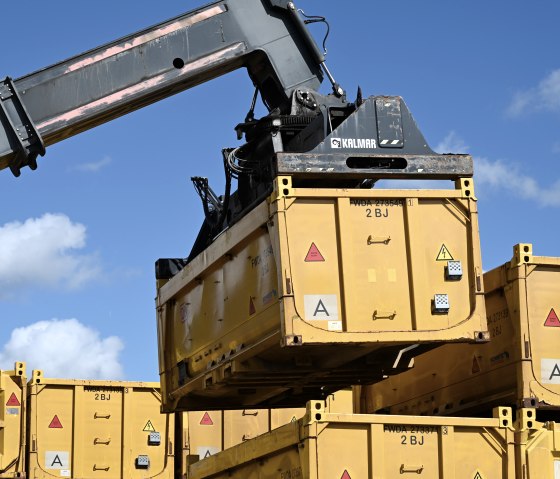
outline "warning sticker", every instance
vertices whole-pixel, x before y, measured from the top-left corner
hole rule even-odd
[[[14,394],[16,393],[12,393],[8,400],[6,404],[6,406],[11,407],[21,406],[21,404],[16,395]]]
[[[542,358],[541,361],[541,379],[542,383],[547,384],[560,384],[560,359],[546,359]]]
[[[151,421],[152,420],[148,420],[146,424],[143,429],[143,431],[148,432],[156,432],[156,431]]]
[[[221,452],[221,450],[219,447],[209,446],[200,446],[198,447],[197,448],[197,454],[201,460],[215,454]]]
[[[296,416],[293,416],[291,420],[292,423],[297,422],[297,420]]]
[[[474,374],[479,373],[481,369],[480,366],[480,364],[477,356],[473,356],[472,368],[471,373]]]
[[[449,250],[444,243],[442,245],[436,258],[436,261],[447,261],[454,260],[454,259]]]
[[[478,471],[477,470],[473,478],[474,479],[485,479],[483,475]]]
[[[208,412],[205,412],[199,424],[209,426],[214,425],[214,424]]]
[[[552,308],[549,313],[544,324],[544,326],[549,327],[560,327],[560,320],[557,315],[554,309]]]
[[[50,423],[48,427],[51,428],[63,428],[62,424],[57,415],[55,415]]]
[[[341,321],[335,320],[337,321],[329,321],[328,324],[328,330],[331,331],[342,331],[342,321]]]
[[[320,320],[339,321],[338,314],[338,308],[337,295],[304,295],[304,300],[305,320]]]
[[[313,241],[304,260],[306,262],[324,262],[325,260],[323,256]]]
[[[344,470],[344,471],[340,479],[351,479],[351,477],[347,470]]]
[[[249,314],[250,316],[255,314],[256,312],[256,310],[254,302],[252,297],[250,297],[249,306]]]
[[[69,451],[45,451],[45,465],[46,469],[68,470],[70,462],[69,461]]]

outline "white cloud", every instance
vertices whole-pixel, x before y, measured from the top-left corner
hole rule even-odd
[[[121,340],[115,336],[101,338],[99,332],[84,325],[75,319],[53,319],[49,321],[40,321],[25,327],[16,328],[12,332],[9,340],[4,346],[0,354],[0,369],[12,369],[15,361],[26,361],[29,369],[39,369],[43,370],[45,377],[62,378],[93,379],[110,379],[118,380],[123,378],[123,369],[118,356],[124,347]]]
[[[439,143],[438,143],[434,149],[434,151],[444,154],[447,153],[464,154],[468,152],[469,147],[465,143],[463,139],[454,131],[450,131],[446,137]]]
[[[560,179],[547,187],[540,185],[536,179],[523,173],[518,166],[502,160],[491,161],[485,158],[475,158],[475,181],[477,185],[481,185],[487,190],[506,190],[521,198],[533,200],[541,206],[552,206],[556,207],[560,206]]]
[[[0,225],[0,297],[5,297],[13,294],[22,288],[33,286],[60,287],[68,289],[76,288],[99,275],[100,269],[94,255],[78,254],[77,250],[84,249],[86,242],[86,227],[79,223],[74,223],[65,215],[48,213],[39,218],[31,218],[22,223],[17,221]]]
[[[521,91],[516,92],[506,112],[510,117],[518,117],[523,113],[530,111],[560,111],[560,68],[553,71],[541,81],[536,87]]]
[[[72,169],[80,171],[87,172],[92,172],[94,173],[107,166],[112,162],[112,157],[106,156],[100,160],[96,162],[85,163],[77,165]]]

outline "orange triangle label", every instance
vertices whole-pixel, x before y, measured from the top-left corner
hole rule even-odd
[[[49,428],[63,428],[63,427],[57,415],[55,415],[52,420],[50,424],[49,423]]]
[[[552,308],[549,313],[544,324],[544,326],[549,327],[560,327],[560,320],[557,315],[553,308]]]
[[[249,315],[254,315],[256,312],[255,303],[254,305],[253,299],[254,298],[250,297],[249,310]]]
[[[8,400],[6,404],[6,406],[10,407],[21,406],[21,404],[17,397],[16,397],[15,393],[12,393]]]
[[[472,371],[471,370],[472,374],[474,374],[479,373],[481,369],[480,366],[478,359],[476,356],[473,356]]]
[[[313,242],[310,247],[308,252],[305,258],[305,262],[324,262],[325,260],[324,258],[317,247],[314,242]]]
[[[205,412],[200,422],[200,425],[204,425],[209,426],[214,425],[214,424],[208,412]]]
[[[351,479],[351,477],[347,470],[344,470],[344,471],[340,479]]]

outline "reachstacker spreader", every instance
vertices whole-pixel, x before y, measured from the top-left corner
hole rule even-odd
[[[288,0],[220,0],[15,80],[7,76],[0,84],[0,166],[19,176],[25,166],[35,169],[47,146],[244,66],[256,90],[247,116],[235,128],[240,145],[221,149],[226,180],[223,195],[215,194],[204,177],[191,178],[203,204],[205,219],[189,254],[156,260],[158,341],[162,410],[167,413],[255,408],[301,407],[309,400],[306,416],[263,442],[249,440],[241,448],[227,450],[188,469],[187,477],[229,477],[234,469],[276,453],[281,442],[310,454],[289,469],[273,466],[279,477],[329,477],[333,443],[317,441],[321,431],[334,425],[333,438],[347,438],[348,452],[367,465],[385,456],[381,444],[400,427],[407,432],[386,451],[395,460],[411,451],[399,447],[428,444],[442,452],[428,469],[422,456],[401,462],[398,474],[468,473],[466,478],[486,479],[493,462],[463,467],[464,455],[447,444],[450,437],[459,445],[457,434],[446,435],[462,425],[498,448],[504,478],[528,466],[527,451],[510,441],[537,429],[545,442],[557,437],[556,423],[544,425],[529,420],[533,411],[521,409],[515,426],[510,409],[496,410],[496,421],[460,422],[350,416],[341,422],[325,409],[324,399],[334,391],[356,384],[371,384],[411,368],[415,356],[442,343],[482,343],[488,341],[476,198],[473,183],[473,161],[469,155],[435,153],[428,145],[402,98],[390,96],[363,97],[360,88],[353,101],[336,81],[305,24],[325,19],[306,16]],[[450,180],[450,189],[391,190],[375,188],[378,179]],[[335,478],[393,477],[394,465],[368,470],[350,464]],[[253,111],[259,94],[269,113],[257,120]],[[318,91],[325,76],[333,90],[327,95]],[[350,423],[360,426],[346,437],[340,430],[355,429]],[[239,478],[254,474],[248,467]],[[75,474],[69,465],[63,476]],[[557,450],[547,446],[552,458]]]

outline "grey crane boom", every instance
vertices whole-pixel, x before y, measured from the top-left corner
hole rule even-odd
[[[43,155],[47,146],[179,92],[244,66],[267,106],[288,113],[291,95],[296,88],[317,90],[323,78],[321,67],[324,59],[291,2],[279,0],[223,0],[205,6],[15,80],[8,78],[0,82],[0,170],[9,167],[17,177],[22,167],[36,168],[36,156]]]

